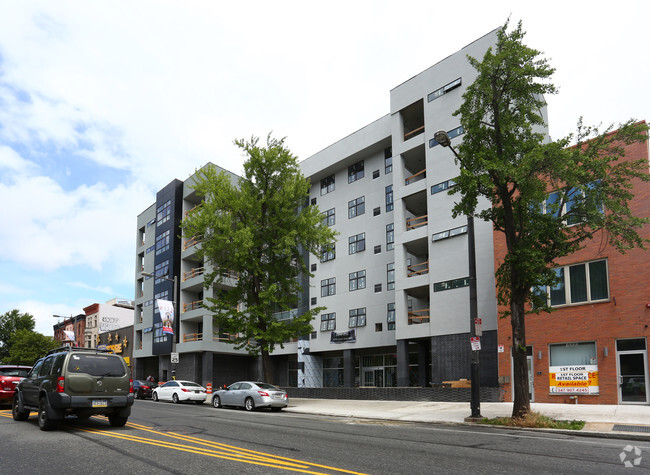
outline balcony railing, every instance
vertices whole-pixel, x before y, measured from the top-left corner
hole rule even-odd
[[[407,277],[410,277],[418,275],[428,274],[429,270],[429,261],[427,261],[420,263],[407,266]]]
[[[185,216],[186,218],[200,206],[198,205],[197,205],[185,212]]]
[[[183,282],[198,276],[203,275],[205,271],[205,267],[201,267],[199,268],[194,268],[187,272],[183,272]]]
[[[413,324],[417,324],[428,323],[430,319],[430,309],[426,308],[428,309],[414,310],[408,312],[408,323],[409,325]]]
[[[183,335],[183,342],[196,341],[202,341],[203,339],[203,333],[187,333]]]
[[[203,306],[203,302],[202,300],[199,300],[184,304],[183,305],[183,313],[197,309],[202,308]]]
[[[405,179],[405,185],[410,185],[408,184],[414,183],[423,179],[426,178],[426,169],[424,169],[419,172]]]
[[[404,141],[421,134],[424,133],[424,125],[421,126],[415,129],[404,134]]]
[[[230,278],[236,280],[240,279],[239,278],[239,273],[238,273],[234,271],[223,271],[221,274],[222,277],[226,278]]]
[[[406,221],[406,227],[407,231],[413,229],[423,226],[428,224],[428,215],[424,215],[418,217],[408,218]]]
[[[189,248],[199,243],[200,242],[198,238],[196,237],[194,237],[184,242],[183,250],[187,250]]]
[[[213,336],[213,341],[233,341],[235,340],[237,336],[236,334],[224,333],[214,333]]]

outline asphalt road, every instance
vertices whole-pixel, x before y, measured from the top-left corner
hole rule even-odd
[[[233,409],[215,409],[207,405],[159,403],[137,400],[128,423],[124,428],[112,428],[105,418],[95,417],[83,423],[72,418],[65,421],[56,432],[41,432],[34,413],[27,422],[14,422],[9,408],[0,408],[0,473],[66,473],[74,474],[157,473],[194,474],[209,473],[351,473],[393,474],[446,473],[650,473],[650,443],[471,426],[388,422],[262,411],[251,413]],[[640,465],[627,470],[624,461],[633,462],[640,457]]]

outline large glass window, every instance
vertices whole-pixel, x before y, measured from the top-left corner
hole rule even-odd
[[[170,230],[167,230],[156,237],[156,256],[170,249]]]
[[[323,224],[329,226],[334,226],[335,224],[335,208],[332,208],[322,213],[323,217]]]
[[[353,291],[366,288],[366,273],[365,269],[360,271],[354,272],[349,274],[349,291]]]
[[[335,243],[331,243],[321,248],[321,262],[325,262],[330,261],[335,259],[336,255],[335,247]]]
[[[596,364],[596,346],[595,342],[577,342],[573,343],[554,344],[550,345],[550,366],[567,366],[590,365]]]
[[[330,313],[326,314],[321,314],[321,324],[320,331],[331,331],[336,329],[336,313]]]
[[[361,233],[354,236],[349,237],[349,254],[354,254],[365,250],[365,233]]]
[[[348,182],[351,183],[356,181],[364,177],[364,160],[356,163],[348,168]]]
[[[395,288],[395,265],[394,263],[390,263],[388,264],[387,265],[387,290],[394,290]]]
[[[585,303],[605,300],[609,300],[607,260],[606,259],[565,266],[554,269],[559,281],[556,285],[547,289],[547,293],[550,306]]]
[[[386,225],[386,250],[393,250],[394,248],[394,241],[395,243],[394,234],[394,223],[389,223],[391,224]]]
[[[390,185],[385,188],[386,206],[386,212],[392,211],[394,209],[393,194],[393,189],[392,185]]]
[[[353,218],[357,216],[365,214],[365,197],[363,196],[348,202],[348,217]]]
[[[387,330],[395,330],[395,303],[388,303],[387,306]]]
[[[392,147],[387,147],[384,152],[385,158],[385,174],[388,174],[392,172],[393,165],[391,164],[393,163],[392,156]]]
[[[330,296],[335,295],[336,291],[336,280],[333,276],[333,278],[326,279],[321,281],[321,297]]]
[[[349,328],[361,327],[366,325],[366,309],[364,306],[363,308],[351,309],[349,312]]]
[[[171,209],[171,199],[164,203],[164,204],[157,208],[157,226],[161,225],[170,219]]]
[[[320,191],[321,196],[329,193],[335,190],[335,175],[331,175],[321,180],[321,193]]]
[[[157,284],[162,282],[168,278],[169,270],[169,260],[165,260],[155,266],[154,273],[156,277],[154,283]]]

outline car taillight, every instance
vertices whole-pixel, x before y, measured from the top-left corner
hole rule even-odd
[[[64,392],[65,388],[65,386],[64,382],[65,378],[61,376],[57,378],[57,383],[56,390],[59,394],[60,393]]]
[[[260,396],[265,397],[269,397],[269,394],[266,392],[262,391],[258,391],[258,394],[259,392]]]
[[[180,389],[184,392],[190,392],[192,391],[186,388],[182,388]]]
[[[133,382],[133,380],[131,379],[129,379],[130,389],[129,388],[129,393],[134,393]]]

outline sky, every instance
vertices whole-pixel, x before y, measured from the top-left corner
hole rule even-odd
[[[631,118],[650,121],[650,66],[647,34],[650,2],[625,0],[615,3],[600,1],[486,1],[442,2],[420,1],[258,1],[220,2],[204,0],[20,1],[0,0],[0,315],[13,309],[35,316],[37,331],[51,336],[58,316],[83,314],[83,307],[115,298],[135,298],[136,216],[155,201],[155,193],[175,178],[184,180],[208,161],[240,174],[245,159],[232,140],[260,136],[286,137],[286,145],[302,160],[390,112],[388,91],[507,21],[523,21],[526,45],[539,49],[556,70],[553,80],[560,93],[547,98],[550,135],[556,139],[572,133],[580,116],[589,125],[617,124]]]

